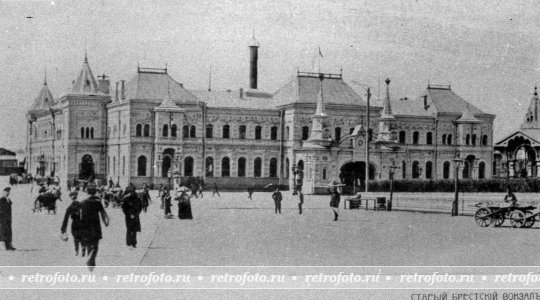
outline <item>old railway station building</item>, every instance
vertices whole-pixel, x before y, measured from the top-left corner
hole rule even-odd
[[[118,80],[112,87],[107,76],[94,77],[86,55],[80,73],[74,82],[71,91],[56,99],[45,81],[27,114],[27,170],[33,174],[58,176],[63,181],[92,176],[117,182],[124,186],[131,182],[138,186],[143,183],[166,184],[171,174],[182,177],[201,176],[208,185],[236,188],[258,187],[271,183],[293,186],[293,169],[303,178],[303,190],[307,193],[317,192],[333,180],[341,180],[348,185],[363,186],[365,180],[366,146],[370,149],[368,178],[372,180],[388,180],[390,169],[395,170],[395,179],[454,179],[454,159],[458,154],[465,162],[458,173],[461,178],[490,178],[493,173],[493,115],[485,113],[455,94],[449,86],[428,85],[424,93],[415,99],[397,98],[392,95],[390,81],[387,80],[380,104],[369,106],[369,132],[366,137],[366,99],[348,85],[341,74],[297,72],[276,91],[268,94],[257,86],[258,43],[254,38],[249,45],[249,88],[232,91],[190,90],[169,75],[167,69],[138,68],[131,80]]]

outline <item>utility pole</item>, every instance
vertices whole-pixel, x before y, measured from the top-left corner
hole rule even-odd
[[[366,134],[365,132],[366,141],[365,146],[366,144],[365,159],[365,193],[368,193],[369,167],[369,150],[370,152],[369,144],[369,140],[370,136],[369,135],[370,131],[369,126],[370,128],[370,107],[371,89],[369,86],[367,89],[367,98],[366,119]]]

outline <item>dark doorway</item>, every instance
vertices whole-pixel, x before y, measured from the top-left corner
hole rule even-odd
[[[161,174],[164,178],[168,177],[168,172],[171,168],[175,150],[171,148],[168,148],[164,150],[163,154],[162,163]]]
[[[94,177],[94,164],[92,156],[87,154],[82,157],[82,160],[80,165],[79,178],[82,179],[86,179],[90,177]]]
[[[365,162],[356,161],[358,162],[350,162],[343,165],[340,170],[340,178],[345,185],[351,187],[355,186],[358,187],[365,188]],[[369,180],[375,180],[375,168],[371,163],[369,166]]]

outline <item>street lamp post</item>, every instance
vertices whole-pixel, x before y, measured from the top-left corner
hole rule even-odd
[[[395,163],[395,160],[392,160],[392,164],[393,165],[389,166],[390,186],[390,197],[387,206],[387,211],[391,211],[392,209],[393,191],[394,187],[393,186],[395,170],[399,168]]]
[[[458,190],[459,184],[459,172],[460,164],[464,161],[458,157],[460,156],[458,155],[453,159],[455,166],[455,195],[453,203],[451,216],[458,216],[458,201],[459,201],[458,197],[459,188]]]
[[[366,117],[365,136],[366,141],[365,146],[366,147],[365,154],[365,193],[367,193],[369,189],[368,190],[369,168],[369,155],[370,157],[369,150],[370,152],[369,145],[369,135],[370,129],[369,131],[370,123],[370,107],[371,89],[372,88],[367,85],[363,84],[356,81],[351,81],[366,90],[367,94],[367,101],[366,114],[365,119]]]

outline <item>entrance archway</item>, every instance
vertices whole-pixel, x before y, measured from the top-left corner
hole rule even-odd
[[[340,169],[340,178],[345,185],[351,187],[355,186],[358,187],[365,187],[365,178],[366,180],[365,171],[365,162],[361,161],[357,161],[355,162],[349,162],[343,165]],[[369,164],[369,173],[368,180],[375,180],[375,174],[376,168],[371,164]]]
[[[534,149],[529,145],[522,145],[517,148],[515,155],[514,173],[516,177],[521,177],[525,178],[528,177],[535,176],[537,172],[535,164],[536,159],[536,155]]]
[[[168,177],[168,173],[171,168],[175,150],[171,148],[168,148],[164,150],[162,159],[161,174],[164,178]]]
[[[94,177],[94,164],[93,159],[91,155],[85,154],[82,158],[80,165],[79,172],[79,178],[82,179],[88,179],[86,178]]]

